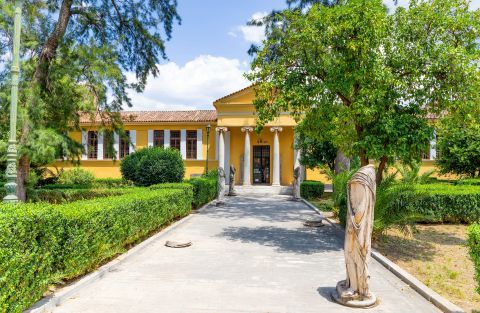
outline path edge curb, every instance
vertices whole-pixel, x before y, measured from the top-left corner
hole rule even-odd
[[[419,294],[438,308],[443,312],[448,313],[465,313],[465,311],[428,287],[412,275],[377,251],[372,248],[371,256],[383,266],[408,285]],[[307,200],[302,198],[302,200],[307,206],[313,210],[334,227],[344,232],[343,228],[339,226],[336,222],[327,217],[316,207]]]
[[[197,209],[191,211],[189,215],[171,224],[152,236],[148,238],[121,255],[94,271],[84,276],[74,283],[66,287],[60,289],[52,295],[41,299],[34,304],[29,308],[23,311],[23,313],[47,313],[52,311],[56,307],[60,305],[69,298],[92,283],[102,278],[103,276],[112,271],[122,263],[138,253],[162,237],[180,226],[189,220],[199,212],[204,210],[210,206],[215,200],[215,199]]]

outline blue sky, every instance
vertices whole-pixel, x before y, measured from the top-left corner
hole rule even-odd
[[[128,110],[172,110],[213,109],[212,102],[216,99],[249,85],[248,81],[243,77],[243,73],[249,70],[250,56],[246,53],[251,44],[260,42],[263,37],[263,29],[259,27],[247,27],[245,23],[253,17],[260,17],[273,9],[280,9],[286,7],[284,0],[178,0],[178,11],[183,23],[174,27],[172,39],[166,43],[166,51],[169,59],[159,64],[160,76],[156,78],[150,78],[143,94],[130,93],[134,107]],[[480,8],[480,0],[472,0],[472,8]],[[393,0],[384,0],[388,6],[393,7]],[[399,0],[399,5],[406,5],[408,0]]]

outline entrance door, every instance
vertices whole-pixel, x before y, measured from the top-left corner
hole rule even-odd
[[[270,184],[270,146],[253,146],[253,184]]]

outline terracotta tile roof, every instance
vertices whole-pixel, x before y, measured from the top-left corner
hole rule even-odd
[[[163,122],[167,123],[190,122],[215,122],[217,119],[217,115],[216,110],[193,110],[191,111],[124,111],[120,113],[122,121],[126,123],[136,123]],[[100,123],[102,120],[99,112],[94,116],[87,114],[80,114],[80,124],[96,123]]]

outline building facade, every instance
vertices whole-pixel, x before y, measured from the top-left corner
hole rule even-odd
[[[228,177],[231,164],[236,168],[236,185],[260,185],[286,186],[292,184],[294,167],[299,166],[299,153],[294,147],[296,121],[286,112],[264,126],[260,134],[254,131],[256,124],[256,113],[253,105],[254,95],[253,87],[248,87],[217,100],[213,104],[216,110],[122,112],[125,134],[121,135],[99,130],[100,120],[94,120],[90,117],[83,117],[80,122],[82,131],[72,132],[69,136],[84,146],[85,154],[81,156],[80,166],[92,172],[98,178],[114,178],[121,177],[120,168],[120,160],[126,155],[138,149],[154,146],[174,148],[180,150],[186,169],[186,178],[198,176],[205,172],[206,167],[212,169],[222,165]],[[423,169],[427,170],[434,166],[435,149],[433,141],[431,150],[426,152]],[[328,178],[317,170],[307,170],[306,179],[328,182]],[[67,169],[74,166],[70,161],[58,161],[52,166]]]

